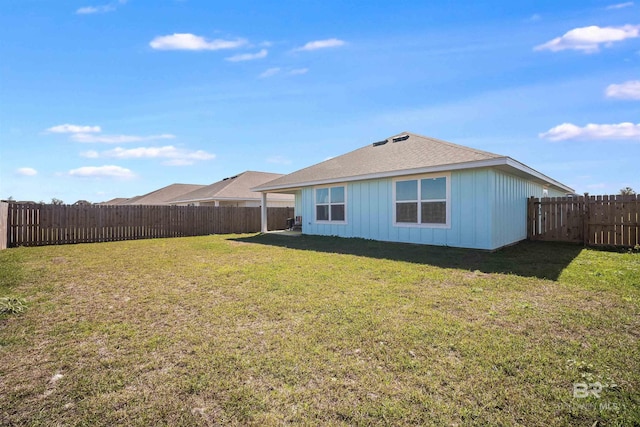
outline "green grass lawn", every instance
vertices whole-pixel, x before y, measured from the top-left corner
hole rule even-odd
[[[457,249],[383,243],[354,239],[265,235],[231,235],[15,249],[0,251],[0,296],[22,296],[29,306],[24,313],[0,315],[0,425],[170,425],[328,425],[547,426],[551,425],[606,426],[640,425],[640,254],[598,251],[570,245],[526,242],[494,253]]]

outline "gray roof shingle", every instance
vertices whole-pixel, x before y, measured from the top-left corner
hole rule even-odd
[[[182,203],[200,201],[223,200],[252,200],[261,198],[261,193],[251,191],[251,188],[258,186],[283,176],[282,174],[251,171],[246,171],[235,176],[228,178],[179,196],[171,200],[171,203]],[[293,196],[286,194],[269,194],[269,200],[293,201]]]
[[[171,185],[164,187],[141,196],[137,196],[118,203],[120,205],[168,205],[169,201],[181,195],[203,187],[203,185],[185,184],[171,184]]]
[[[348,153],[297,171],[262,185],[254,190],[290,187],[325,181],[332,181],[376,174],[398,172],[409,170],[503,158],[504,156],[475,149],[428,137],[422,136],[407,132],[402,132],[377,143],[369,145]],[[395,138],[401,139],[394,143]]]
[[[130,199],[128,198],[115,198],[104,202],[96,203],[99,205],[119,205],[128,200]]]

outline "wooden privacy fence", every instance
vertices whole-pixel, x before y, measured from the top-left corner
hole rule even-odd
[[[537,199],[532,197],[528,201],[528,238],[533,240],[575,242],[596,246],[617,246],[632,247],[640,244],[640,195],[631,195],[591,196],[585,196]]]
[[[6,214],[6,229],[0,229],[0,234],[6,235],[6,247],[69,244],[155,238],[192,236],[214,234],[259,232],[261,228],[261,212],[259,207],[171,206],[115,206],[95,205],[81,206],[37,204],[2,203],[8,207]],[[293,208],[268,208],[268,230],[285,229],[287,219],[294,216]]]

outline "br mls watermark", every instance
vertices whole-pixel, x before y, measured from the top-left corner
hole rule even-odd
[[[603,384],[598,381],[593,383],[578,382],[573,384],[573,398],[588,398],[589,396],[593,396],[600,399],[602,391],[609,388],[616,388],[617,384],[613,383],[609,384]]]
[[[566,367],[573,379],[578,381],[573,382],[571,391],[573,399],[560,403],[559,406],[570,411],[606,411],[619,412],[628,410],[625,397],[626,393],[622,393],[619,385],[605,373],[608,369],[599,368],[595,366],[587,361],[575,359],[568,359],[566,365]]]
[[[613,389],[619,387],[614,383],[602,383],[598,381],[592,383],[582,382],[577,382],[573,384],[573,397],[576,399],[585,399],[591,397],[598,399],[603,398],[603,393],[608,389]],[[567,402],[561,405],[574,410],[588,410],[613,411],[618,412],[626,406],[621,403],[602,400],[581,401]]]

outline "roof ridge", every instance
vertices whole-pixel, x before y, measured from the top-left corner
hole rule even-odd
[[[322,161],[308,166],[301,169],[295,171],[296,173],[325,163],[337,158],[340,157],[362,150],[369,148],[370,144],[361,147],[359,147],[348,152],[337,156],[333,156]],[[289,175],[291,174],[284,174],[283,177]]]
[[[256,171],[246,170],[246,171],[226,177],[195,190],[191,191],[171,200],[171,202],[176,203],[197,200],[212,199],[220,197],[225,197],[225,193],[236,192],[244,194],[245,186],[251,185],[252,181],[269,180],[273,180],[284,176],[284,174],[271,172]]]
[[[217,194],[222,190],[231,184],[236,179],[231,179],[231,177],[225,178],[208,185],[206,185],[198,189],[188,192],[170,200],[170,202],[181,202],[191,200],[187,197],[192,194],[200,191],[207,188],[218,184],[221,188],[216,191],[211,197],[215,196]],[[232,177],[236,177],[240,175],[235,175]]]
[[[235,177],[249,173],[258,174],[264,174],[279,175],[283,175],[283,174],[276,172],[271,172],[252,170],[246,170],[242,172],[234,175],[232,175],[232,177],[237,176]]]
[[[199,184],[187,184],[177,183],[173,183],[171,184],[170,184],[160,188],[136,197],[145,197],[166,190],[171,187],[173,186],[180,185],[202,186],[204,185]]]
[[[503,155],[473,148],[448,141],[428,136],[426,136],[407,131],[397,135],[407,134],[412,136],[429,140],[435,142],[454,147],[460,149],[478,154],[489,155],[501,158],[509,157]]]

